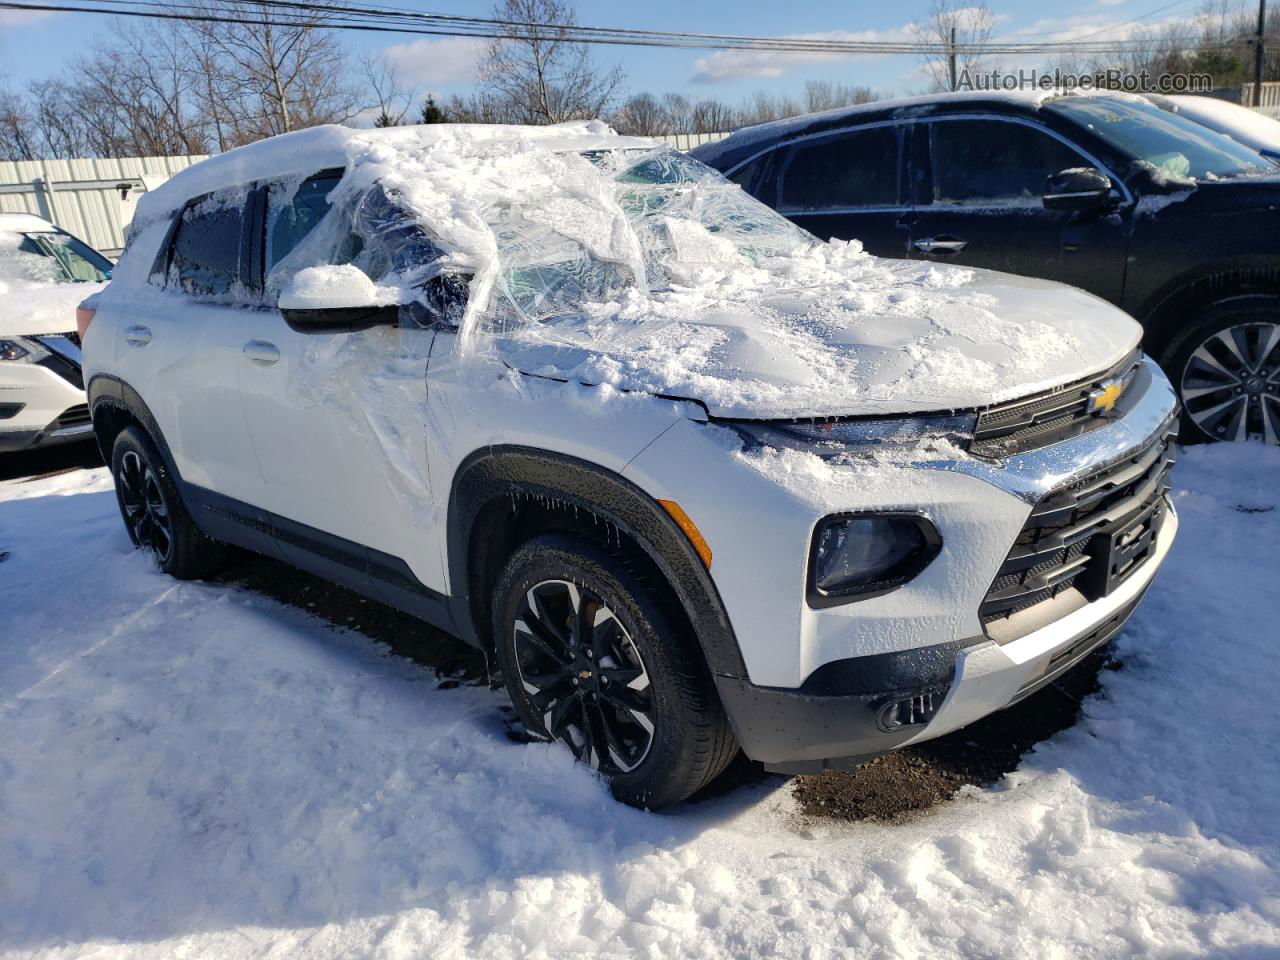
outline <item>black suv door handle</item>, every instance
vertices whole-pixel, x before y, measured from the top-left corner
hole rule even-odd
[[[148,327],[141,325],[131,325],[125,329],[124,334],[127,343],[133,346],[139,347],[147,345],[152,340],[152,333]]]
[[[940,253],[944,254],[961,252],[967,245],[968,241],[950,237],[938,237],[936,238],[929,238],[913,241],[914,248],[925,253]]]
[[[279,350],[275,345],[267,341],[254,339],[249,341],[244,345],[243,352],[254,362],[263,365],[271,365],[276,363],[280,358]]]

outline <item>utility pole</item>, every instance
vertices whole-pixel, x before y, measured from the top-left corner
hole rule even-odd
[[[952,92],[958,90],[956,43],[956,27],[954,23],[950,26],[950,38],[948,59],[949,59],[950,88]],[[1265,4],[1265,0],[1260,0],[1260,2]]]
[[[1255,66],[1254,73],[1253,106],[1257,108],[1261,107],[1261,100],[1264,69],[1264,44],[1266,8],[1266,0],[1259,0],[1259,9],[1255,42]]]

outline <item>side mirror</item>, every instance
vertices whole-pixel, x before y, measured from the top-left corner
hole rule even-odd
[[[1102,210],[1111,203],[1111,180],[1098,169],[1090,167],[1066,169],[1048,177],[1042,199],[1044,208],[1052,210],[1075,211]]]
[[[364,272],[352,265],[326,265],[303,269],[293,276],[289,284],[280,294],[278,306],[288,326],[299,333],[333,333],[358,331],[380,326],[398,326],[400,305],[385,302],[385,295]]]

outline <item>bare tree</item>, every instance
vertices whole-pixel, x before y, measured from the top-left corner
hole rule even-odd
[[[740,123],[735,111],[725,103],[712,99],[704,99],[696,102],[693,106],[692,114],[693,120],[691,133],[713,133],[731,130]]]
[[[622,133],[641,136],[652,136],[674,132],[672,120],[665,107],[654,95],[646,92],[631,97],[611,119],[611,124]]]
[[[39,154],[39,135],[26,98],[6,87],[0,88],[0,161],[17,161],[35,159]]]
[[[215,81],[207,86],[206,106],[213,110],[220,105],[229,129],[222,138],[234,145],[318,124],[343,122],[355,115],[357,98],[347,80],[347,56],[333,33],[321,28],[327,17],[324,7],[292,14],[283,25],[275,8],[252,0],[214,0],[200,8],[218,15],[231,15],[244,22],[194,22],[189,28],[195,36],[193,46],[206,55],[205,71]]]
[[[403,124],[416,96],[416,90],[403,84],[396,69],[385,57],[365,54],[360,62],[367,83],[374,96],[374,108],[377,112],[373,121],[376,127],[388,127]]]
[[[994,21],[991,11],[984,0],[968,3],[963,0],[933,0],[929,15],[925,21],[911,24],[909,30],[916,41],[951,48],[952,46],[966,48],[964,53],[956,51],[954,57],[955,75],[957,79],[963,70],[972,74],[980,72],[984,57],[974,47],[980,48],[990,40]],[[931,81],[934,90],[943,91],[955,89],[952,73],[952,58],[946,51],[939,53],[925,53],[921,58]]]
[[[491,41],[480,69],[480,83],[489,108],[504,120],[521,123],[552,123],[601,116],[620,91],[624,79],[619,65],[602,71],[593,61],[587,45],[567,40],[566,27],[574,24],[574,8],[560,0],[498,0],[492,17],[507,23],[502,37]]]
[[[805,111],[810,112],[817,112],[870,102],[880,98],[871,88],[833,82],[826,80],[809,80],[805,87]]]

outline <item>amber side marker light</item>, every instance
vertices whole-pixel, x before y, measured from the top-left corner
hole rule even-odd
[[[96,312],[94,308],[82,306],[77,306],[76,311],[76,319],[77,331],[82,344]]]
[[[712,560],[712,551],[696,526],[679,504],[673,501],[659,499],[658,502],[671,517],[685,534],[707,570],[711,570]]]

